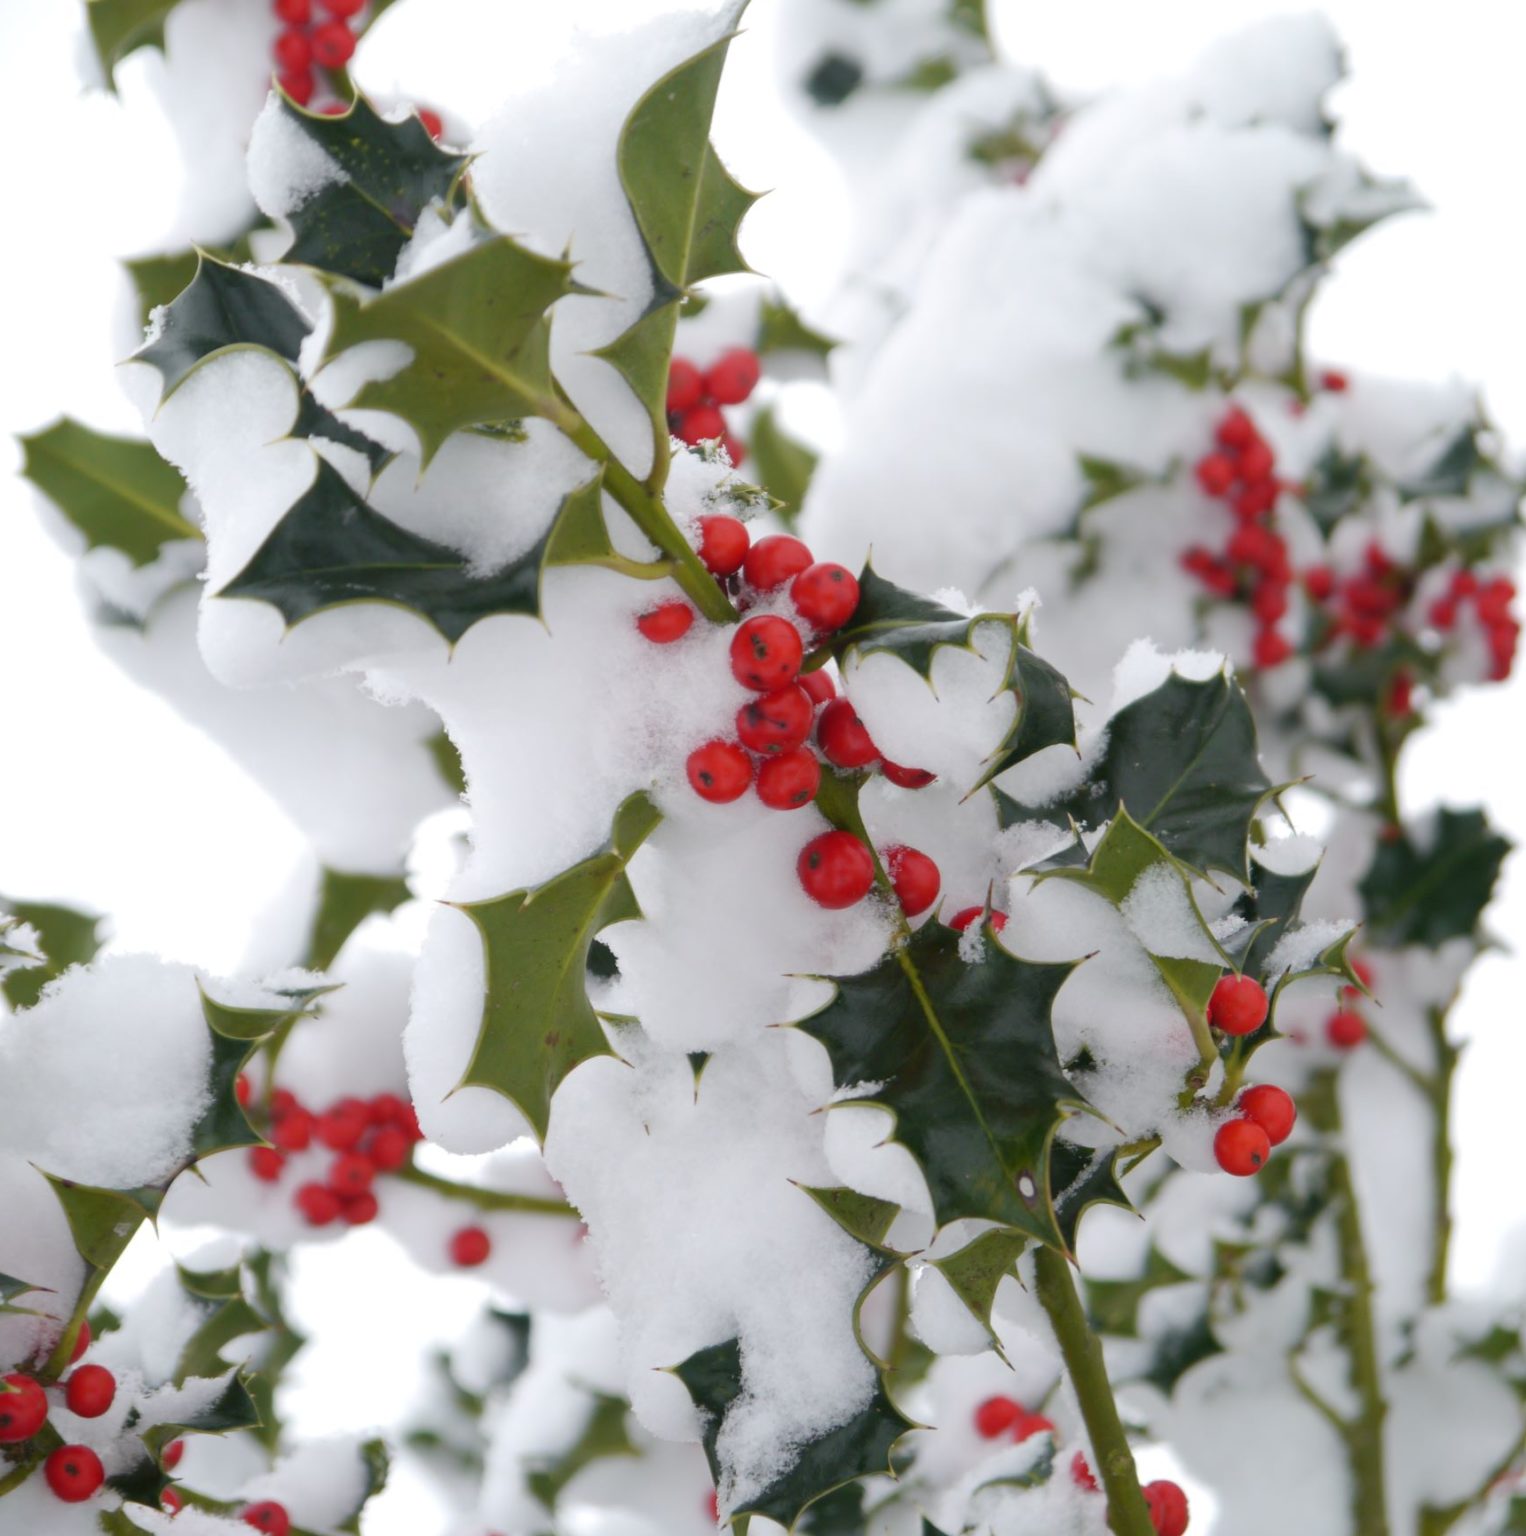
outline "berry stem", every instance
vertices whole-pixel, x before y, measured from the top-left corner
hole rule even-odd
[[[570,1204],[555,1199],[515,1193],[459,1183],[427,1172],[411,1165],[406,1165],[391,1175],[402,1181],[472,1205],[479,1209],[493,1211],[512,1211],[564,1218],[580,1219],[579,1214]]]
[[[1089,1327],[1066,1257],[1043,1245],[1035,1250],[1036,1293],[1050,1320],[1095,1453],[1096,1470],[1107,1496],[1110,1527],[1115,1536],[1154,1536],[1151,1518],[1140,1488],[1132,1453],[1117,1409],[1098,1340]]]
[[[1428,1090],[1435,1119],[1432,1150],[1433,1173],[1432,1260],[1427,1281],[1427,1296],[1432,1305],[1440,1306],[1448,1299],[1447,1275],[1452,1234],[1451,1187],[1453,1160],[1451,1140],[1451,1104],[1455,1073],[1461,1052],[1448,1039],[1446,1029],[1446,1009],[1433,1006],[1426,1012],[1435,1052],[1435,1071],[1428,1081]]]

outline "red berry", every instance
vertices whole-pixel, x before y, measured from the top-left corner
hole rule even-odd
[[[753,764],[744,750],[734,743],[714,739],[690,754],[686,764],[687,777],[695,792],[703,799],[712,803],[723,804],[735,801],[745,792],[753,777]]]
[[[109,1409],[115,1397],[116,1383],[114,1375],[102,1365],[88,1364],[80,1366],[71,1373],[65,1389],[65,1402],[70,1411],[80,1417],[89,1418],[100,1417]]]
[[[1199,460],[1195,468],[1196,477],[1203,490],[1211,496],[1222,496],[1229,490],[1236,478],[1236,467],[1234,461],[1225,454],[1212,453]]]
[[[1073,1456],[1070,1466],[1070,1473],[1073,1483],[1085,1491],[1094,1492],[1100,1491],[1098,1482],[1090,1467],[1084,1452],[1078,1450]]]
[[[1448,631],[1455,626],[1458,616],[1458,609],[1456,601],[1450,598],[1442,598],[1433,603],[1429,611],[1429,619],[1432,626],[1443,631]]]
[[[312,1115],[306,1110],[298,1108],[274,1120],[270,1135],[271,1142],[284,1151],[295,1152],[305,1150],[312,1140],[314,1121]]]
[[[294,1197],[294,1203],[309,1225],[316,1227],[328,1226],[337,1219],[341,1211],[341,1198],[327,1187],[310,1181],[299,1188]]]
[[[1237,406],[1231,407],[1219,423],[1215,432],[1216,441],[1222,446],[1238,452],[1242,450],[1258,437],[1258,432],[1252,420],[1244,410]]]
[[[1259,517],[1272,509],[1277,500],[1278,488],[1276,481],[1268,477],[1245,484],[1234,496],[1232,509],[1237,517],[1248,520]]]
[[[1186,1495],[1177,1484],[1169,1480],[1156,1480],[1142,1489],[1156,1536],[1185,1536],[1189,1521],[1189,1511]]]
[[[449,1240],[448,1250],[451,1261],[458,1267],[466,1268],[479,1266],[489,1258],[492,1248],[491,1240],[486,1231],[476,1225],[458,1230]]]
[[[1317,601],[1323,601],[1329,598],[1334,591],[1335,581],[1333,572],[1327,566],[1315,566],[1307,569],[1303,574],[1303,581],[1305,589],[1311,597]]]
[[[332,1151],[348,1151],[353,1149],[364,1134],[369,1122],[369,1110],[362,1100],[348,1096],[339,1101],[316,1119],[314,1130],[318,1141]]]
[[[300,1108],[299,1102],[295,1094],[284,1088],[277,1088],[272,1091],[270,1098],[271,1113],[276,1118],[281,1118]]]
[[[1393,675],[1383,701],[1384,712],[1392,719],[1401,719],[1409,715],[1413,710],[1413,680],[1407,672],[1401,670]]]
[[[723,438],[727,430],[725,420],[718,408],[707,404],[700,404],[681,414],[673,431],[678,438],[690,446]]]
[[[906,789],[920,789],[936,781],[936,775],[924,769],[904,767],[882,759],[880,767],[883,774],[891,783]]]
[[[26,1440],[38,1431],[47,1420],[48,1406],[44,1391],[33,1378],[16,1372],[0,1378],[0,1444],[11,1444]]]
[[[1015,1425],[1024,1415],[1024,1409],[1016,1400],[1005,1396],[993,1396],[980,1403],[974,1411],[974,1427],[979,1435],[987,1439],[999,1438]]]
[[[328,1187],[344,1199],[369,1192],[375,1176],[375,1167],[368,1158],[358,1153],[345,1153],[336,1158],[329,1171]]]
[[[250,1149],[248,1161],[251,1172],[255,1178],[263,1182],[275,1183],[281,1178],[285,1164],[285,1155],[274,1147],[259,1146]]]
[[[960,932],[966,931],[972,924],[979,923],[987,910],[980,906],[972,906],[960,910],[948,920],[948,926]],[[989,924],[995,933],[1001,933],[1007,925],[1007,915],[1000,911],[992,910],[989,914]]]
[[[1039,1433],[1054,1433],[1055,1427],[1053,1423],[1048,1417],[1041,1414],[1023,1414],[1013,1427],[1013,1441],[1020,1443]]]
[[[736,718],[737,734],[745,747],[759,754],[773,755],[799,748],[809,737],[815,714],[809,695],[796,683],[751,700],[738,711]]]
[[[1231,1035],[1245,1035],[1254,1032],[1266,1019],[1269,1005],[1266,992],[1258,982],[1247,976],[1226,975],[1220,978],[1214,988],[1207,1006],[1207,1021],[1211,1026]]]
[[[800,808],[814,800],[820,783],[821,768],[816,758],[807,748],[801,747],[764,761],[758,767],[756,785],[757,797],[770,808],[784,810]]]
[[[1345,373],[1335,370],[1326,370],[1320,376],[1319,383],[1321,388],[1327,392],[1340,393],[1345,392],[1349,386],[1349,379]]]
[[[1267,669],[1275,668],[1288,660],[1294,651],[1292,645],[1281,632],[1273,628],[1267,628],[1258,632],[1253,643],[1253,661],[1258,668]]]
[[[311,15],[311,0],[274,0],[273,9],[276,16],[291,26],[302,26],[309,22]]]
[[[356,43],[355,37],[343,19],[336,19],[315,27],[311,34],[312,55],[315,62],[326,70],[336,70],[343,67],[354,54]]]
[[[705,385],[711,397],[719,404],[728,405],[743,403],[751,395],[759,379],[761,370],[757,355],[749,349],[740,347],[727,350],[705,374]]]
[[[340,1215],[344,1223],[353,1226],[363,1225],[375,1220],[379,1212],[379,1202],[374,1194],[368,1191],[346,1199],[343,1204]]]
[[[1496,624],[1509,619],[1510,606],[1516,595],[1514,583],[1506,577],[1497,577],[1488,582],[1477,594],[1476,606],[1479,617],[1487,625]]]
[[[377,1126],[396,1125],[405,1117],[408,1107],[405,1101],[395,1094],[384,1092],[373,1096],[368,1105],[368,1117],[371,1124]]]
[[[44,1475],[49,1487],[57,1498],[66,1503],[80,1503],[92,1497],[103,1485],[105,1478],[103,1466],[95,1452],[83,1446],[69,1445],[54,1450],[44,1463]]]
[[[747,457],[747,451],[743,442],[728,430],[722,437],[722,444],[729,462],[733,468],[739,467]]]
[[[1248,1087],[1239,1097],[1237,1108],[1241,1114],[1261,1127],[1273,1147],[1282,1144],[1291,1133],[1297,1118],[1296,1106],[1292,1098],[1281,1088],[1269,1083]]]
[[[364,7],[366,0],[320,0],[321,4],[331,15],[342,18],[349,18],[359,13]]]
[[[745,525],[737,519],[726,515],[716,514],[699,518],[700,542],[698,554],[701,561],[712,575],[719,577],[731,576],[741,569],[750,545],[750,536]]]
[[[821,712],[817,726],[817,740],[827,760],[839,768],[852,769],[867,766],[879,757],[878,751],[850,701],[843,697],[829,702]]]
[[[800,686],[804,688],[814,705],[821,706],[836,697],[836,687],[830,674],[823,668],[807,673],[803,673],[799,679]]]
[[[834,911],[852,906],[867,895],[874,882],[874,863],[868,848],[857,838],[845,831],[834,830],[818,835],[803,848],[797,860],[797,875],[806,894],[819,905]]]
[[[1266,625],[1272,625],[1286,614],[1288,607],[1288,588],[1286,583],[1264,579],[1255,589],[1251,605],[1253,614]]]
[[[1453,595],[1461,599],[1465,599],[1476,594],[1478,587],[1478,578],[1471,569],[1463,568],[1456,571],[1452,577],[1451,588]]]
[[[937,897],[941,882],[941,875],[935,862],[921,851],[902,845],[894,845],[884,850],[885,868],[905,916],[915,917],[928,909]]]
[[[1362,1044],[1366,1037],[1367,1027],[1361,1014],[1348,1010],[1342,1010],[1330,1017],[1326,1024],[1325,1034],[1330,1044],[1340,1050],[1351,1050]]]
[[[421,124],[432,139],[438,142],[443,138],[445,130],[444,122],[439,113],[427,107],[420,107],[416,109],[416,114]]]
[[[704,394],[703,376],[698,368],[686,359],[675,357],[671,362],[667,385],[666,408],[670,414],[682,414],[701,404]]]
[[[300,29],[292,28],[279,34],[274,44],[273,51],[276,61],[282,71],[295,72],[307,70],[312,62],[313,50],[308,35]]]
[[[730,647],[731,668],[736,680],[755,692],[769,693],[782,688],[799,674],[804,652],[800,633],[789,621],[776,615],[761,615],[743,621],[733,637]]]
[[[747,551],[742,568],[744,579],[755,591],[771,591],[790,581],[813,564],[815,560],[808,547],[800,540],[788,535],[770,535],[759,540]]]
[[[163,1490],[160,1496],[161,1507],[172,1515],[178,1514],[184,1507],[183,1497],[171,1486]]]
[[[246,1073],[239,1073],[235,1080],[235,1098],[240,1107],[247,1107],[252,1097],[252,1085]]]
[[[639,632],[648,640],[656,644],[668,644],[677,641],[691,628],[695,616],[692,608],[685,602],[675,599],[661,604],[638,617],[636,623]]]
[[[1271,448],[1263,441],[1258,438],[1248,444],[1242,452],[1238,465],[1239,477],[1248,484],[1266,481],[1271,477],[1275,466],[1275,460]]]
[[[841,565],[830,562],[817,562],[796,576],[790,588],[790,595],[797,612],[819,633],[834,631],[846,623],[858,606],[860,585],[851,572]]]
[[[411,1139],[403,1130],[395,1126],[387,1126],[377,1131],[372,1137],[367,1147],[367,1155],[378,1172],[391,1172],[401,1167],[407,1162],[412,1144]]]
[[[183,1457],[185,1449],[185,1441],[177,1439],[171,1442],[165,1447],[161,1458],[163,1469],[167,1471],[173,1471],[179,1464]]]
[[[1220,1127],[1214,1138],[1214,1151],[1217,1162],[1223,1170],[1235,1176],[1246,1177],[1256,1174],[1269,1158],[1271,1147],[1270,1140],[1265,1130],[1251,1119],[1239,1118],[1227,1122]]]
[[[81,1321],[70,1356],[70,1364],[78,1362],[88,1349],[92,1340],[92,1331],[90,1322],[86,1319]]]
[[[246,1506],[240,1517],[242,1521],[269,1536],[289,1536],[291,1520],[284,1506],[274,1500],[265,1500]]]
[[[276,75],[276,82],[284,93],[295,103],[300,106],[307,106],[311,101],[316,89],[316,81],[309,70],[283,72]]]

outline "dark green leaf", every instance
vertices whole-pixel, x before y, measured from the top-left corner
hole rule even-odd
[[[179,0],[88,0],[86,15],[96,53],[110,88],[116,90],[115,67],[130,53],[143,46],[164,47],[164,22]]]
[[[944,1258],[932,1261],[973,1316],[989,1330],[991,1309],[1001,1282],[1015,1273],[1016,1265],[1029,1240],[1021,1234],[999,1228],[985,1232],[963,1248]]]
[[[1261,977],[1272,950],[1296,920],[1307,892],[1318,870],[1317,862],[1306,870],[1292,875],[1277,874],[1254,860],[1251,867],[1251,883],[1234,907],[1234,915],[1244,920],[1248,926],[1226,946],[1235,957],[1242,972]],[[1241,940],[1248,940],[1242,949]]]
[[[1081,510],[1085,510],[1125,494],[1147,482],[1143,472],[1129,465],[1080,453],[1077,457],[1079,467],[1087,485],[1087,492]]]
[[[1116,1169],[1117,1153],[1110,1150],[1098,1151],[1057,1140],[1052,1147],[1050,1172],[1055,1212],[1067,1251],[1074,1252],[1080,1220],[1090,1206],[1101,1203],[1132,1211],[1133,1207],[1118,1178]]]
[[[817,455],[782,430],[771,405],[762,408],[753,419],[750,432],[750,447],[760,484],[778,504],[775,510],[787,527],[794,527],[818,460]]]
[[[1320,528],[1327,534],[1341,521],[1352,514],[1362,505],[1370,491],[1368,462],[1361,454],[1343,454],[1338,447],[1332,445],[1315,464],[1306,479],[1305,505]]]
[[[550,1511],[554,1512],[557,1501],[568,1483],[593,1462],[612,1457],[637,1457],[640,1453],[630,1437],[627,1425],[629,1404],[620,1398],[598,1394],[593,1397],[589,1416],[576,1441],[564,1452],[556,1457],[540,1458],[527,1468],[526,1483],[531,1493]]]
[[[402,876],[382,876],[348,873],[326,868],[322,868],[319,899],[302,964],[307,970],[324,971],[331,965],[346,941],[368,916],[391,912],[410,897],[406,881]]]
[[[364,1487],[351,1514],[338,1524],[338,1530],[359,1534],[361,1528],[361,1517],[366,1505],[385,1488],[390,1472],[391,1459],[386,1443],[378,1437],[361,1443],[358,1452],[365,1474]]]
[[[866,1536],[868,1529],[862,1484],[854,1481],[825,1495],[810,1505],[797,1528],[805,1536]]]
[[[822,56],[802,80],[802,87],[814,103],[820,107],[835,107],[840,105],[856,92],[864,82],[864,68],[860,62],[836,51],[830,51]]]
[[[591,943],[604,927],[642,915],[625,874],[626,864],[657,825],[661,817],[643,793],[627,798],[616,814],[611,838],[603,849],[542,886],[459,907],[475,924],[483,940],[486,995],[477,1041],[460,1085],[490,1088],[512,1101],[544,1138],[552,1095],[565,1077],[582,1061],[611,1051],[586,993],[586,974]]]
[[[1074,967],[1033,964],[1015,959],[985,931],[982,955],[973,963],[960,958],[960,935],[941,924],[928,924],[868,973],[834,980],[835,998],[798,1026],[827,1047],[838,1088],[878,1084],[860,1103],[883,1107],[895,1117],[894,1139],[910,1149],[926,1177],[939,1224],[966,1217],[992,1220],[1052,1245],[1063,1246],[1050,1197],[1049,1159],[1054,1133],[1068,1112],[1086,1107],[1060,1068],[1051,1027],[1052,1000]],[[855,1113],[851,1105],[832,1109],[833,1113]]]
[[[0,980],[0,990],[14,1010],[34,1006],[44,986],[72,965],[87,963],[97,952],[102,941],[100,930],[103,920],[98,915],[55,904],[21,900],[0,896],[0,915],[9,915],[36,928],[47,964],[7,973]]]
[[[1405,830],[1392,839],[1380,839],[1359,888],[1369,931],[1376,942],[1393,947],[1416,944],[1434,948],[1455,937],[1476,937],[1481,916],[1490,899],[1503,861],[1511,849],[1508,841],[1490,828],[1481,810],[1458,811],[1443,807],[1420,831]]]
[[[758,336],[755,349],[761,357],[783,353],[806,353],[825,358],[837,343],[804,322],[797,311],[781,296],[772,296],[764,299],[760,307]]]
[[[142,1221],[155,1219],[163,1197],[163,1191],[156,1188],[114,1190],[89,1186],[56,1177],[44,1172],[62,1208],[78,1253],[95,1270],[106,1270],[113,1265]]]
[[[845,1187],[820,1188],[801,1186],[847,1233],[868,1247],[885,1252],[885,1239],[901,1209],[898,1205]]]
[[[140,326],[147,327],[152,310],[168,304],[194,280],[199,256],[194,249],[162,255],[145,257],[122,262],[138,296]]]

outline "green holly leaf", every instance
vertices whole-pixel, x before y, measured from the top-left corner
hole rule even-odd
[[[646,409],[652,426],[656,480],[665,474],[668,461],[667,374],[681,304],[690,286],[711,277],[750,270],[737,245],[739,224],[758,197],[734,181],[708,139],[716,97],[732,33],[727,34],[659,79],[639,100],[623,126],[616,154],[620,180],[649,259],[654,293],[646,311],[632,327],[599,353],[620,372]],[[745,2],[731,4],[726,23],[734,27]]]
[[[960,957],[961,936],[941,924],[928,924],[866,974],[831,979],[837,991],[831,1002],[797,1026],[826,1046],[838,1088],[878,1085],[855,1103],[879,1106],[895,1116],[894,1139],[907,1147],[923,1169],[939,1225],[965,1217],[990,1220],[1057,1247],[1064,1245],[1050,1199],[1049,1157],[1055,1131],[1068,1114],[1087,1107],[1063,1074],[1055,1049],[1051,1024],[1052,1000],[1074,967],[1032,964],[1012,957],[986,928],[980,956],[973,963]]]
[[[328,282],[335,315],[326,356],[330,358],[367,341],[390,340],[405,343],[413,353],[407,365],[387,379],[367,382],[351,405],[393,413],[411,425],[418,436],[425,465],[455,430],[536,416],[562,420],[567,409],[559,402],[549,360],[550,307],[574,289],[570,263],[539,256],[505,236],[478,243],[462,254],[367,300],[342,282]]]
[[[147,328],[153,310],[169,304],[194,280],[199,258],[196,250],[188,250],[130,260],[122,262],[137,295],[140,326]],[[245,251],[238,256],[240,260],[248,259]]]
[[[1083,513],[1093,507],[1126,494],[1149,482],[1148,477],[1140,470],[1130,465],[1085,454],[1077,454],[1077,463],[1087,487],[1085,498],[1080,509]]]
[[[217,595],[269,602],[292,627],[316,613],[345,604],[366,601],[391,603],[419,613],[453,646],[478,620],[501,613],[540,618],[542,576],[549,567],[601,561],[613,555],[602,513],[602,473],[567,496],[543,535],[531,548],[488,575],[475,575],[467,556],[395,524],[364,502],[337,471],[320,459],[313,484],[282,518],[247,564]]]
[[[1315,222],[1308,211],[1312,195],[1309,190],[1299,191],[1298,212],[1307,266],[1317,266],[1328,262],[1345,246],[1382,221],[1396,214],[1426,206],[1407,182],[1395,179],[1376,177],[1362,170],[1358,175],[1359,189],[1353,188],[1346,198],[1347,210],[1324,222]]]
[[[110,90],[116,91],[115,67],[130,53],[141,47],[150,46],[164,49],[164,22],[179,0],[88,0],[86,14],[90,35]]]
[[[864,1490],[861,1483],[853,1481],[823,1496],[810,1505],[802,1517],[798,1529],[805,1536],[865,1536],[868,1530],[867,1515],[864,1506]]]
[[[1365,501],[1371,490],[1369,463],[1362,454],[1346,454],[1333,444],[1315,464],[1306,478],[1304,502],[1310,514],[1323,532],[1329,534],[1339,522],[1355,513]]]
[[[954,1253],[932,1262],[973,1316],[985,1327],[995,1343],[995,1334],[991,1330],[990,1317],[996,1294],[1003,1279],[1015,1275],[1017,1262],[1029,1241],[1022,1233],[996,1228],[981,1234],[973,1241]]]
[[[547,1129],[551,1097],[564,1078],[582,1061],[612,1052],[587,995],[586,973],[590,946],[602,928],[642,915],[625,873],[627,863],[661,820],[658,812],[644,793],[629,797],[616,812],[611,838],[604,848],[541,886],[458,907],[477,925],[483,941],[486,995],[477,1041],[459,1086],[489,1087],[515,1103],[543,1139]]]
[[[1118,1179],[1116,1150],[1091,1150],[1058,1139],[1052,1148],[1050,1170],[1053,1202],[1061,1233],[1068,1251],[1074,1252],[1080,1219],[1093,1204],[1108,1204],[1132,1212],[1134,1208]]]
[[[367,1504],[385,1489],[390,1473],[391,1459],[386,1442],[378,1437],[362,1443],[358,1450],[364,1473],[363,1488],[352,1511],[337,1527],[339,1531],[358,1534],[361,1529],[361,1517]]]
[[[1144,1269],[1138,1277],[1126,1280],[1087,1280],[1085,1288],[1088,1314],[1094,1329],[1099,1333],[1133,1338],[1138,1336],[1138,1318],[1140,1306],[1149,1294],[1163,1287],[1190,1282],[1193,1278],[1179,1269],[1152,1245],[1148,1252]]]
[[[916,1426],[893,1405],[880,1382],[869,1403],[848,1421],[799,1449],[794,1463],[761,1492],[734,1512],[734,1516],[762,1515],[792,1530],[805,1510],[816,1501],[862,1477],[889,1472],[891,1450],[902,1435]],[[717,1454],[717,1441],[728,1410],[743,1391],[740,1342],[733,1340],[698,1351],[674,1370],[707,1421],[700,1437],[713,1475],[718,1484],[724,1472]]]
[[[14,899],[0,895],[0,914],[31,925],[40,937],[45,964],[7,973],[0,980],[0,990],[12,1008],[17,1010],[34,1005],[46,985],[73,965],[87,963],[97,953],[103,940],[100,930],[104,919],[95,914],[55,904]]]
[[[321,872],[319,897],[302,962],[304,969],[324,971],[330,967],[347,940],[368,916],[392,912],[410,897],[410,893],[404,876],[382,876],[342,872],[324,867]]]
[[[219,1365],[217,1374],[226,1374],[226,1380],[220,1393],[200,1411],[186,1416],[179,1422],[157,1424],[142,1433],[143,1443],[150,1453],[147,1460],[139,1463],[127,1472],[108,1478],[109,1485],[125,1499],[158,1508],[163,1491],[173,1481],[163,1470],[163,1455],[166,1447],[175,1441],[192,1434],[223,1435],[234,1431],[257,1430],[260,1422],[249,1384],[236,1370]],[[193,1377],[177,1373],[174,1384],[183,1387]]]
[[[844,1187],[829,1188],[801,1186],[844,1231],[864,1245],[881,1253],[889,1253],[884,1240],[900,1211],[899,1205]]]
[[[41,490],[85,537],[87,548],[106,546],[120,549],[138,566],[154,561],[167,541],[202,538],[201,530],[181,515],[180,507],[186,488],[180,473],[164,461],[147,441],[103,434],[66,417],[43,431],[20,439],[24,454],[22,474]]]
[[[1456,937],[1475,937],[1504,860],[1511,849],[1509,841],[1491,829],[1482,811],[1444,808],[1424,822],[1376,845],[1373,859],[1359,886],[1368,928],[1376,943],[1392,947],[1419,944],[1432,949]]]
[[[424,210],[434,202],[447,200],[470,160],[468,156],[438,147],[415,114],[396,122],[385,121],[362,95],[341,115],[310,113],[283,95],[277,108],[301,137],[317,148],[344,175],[320,186],[287,216],[296,237],[282,261],[311,266],[377,288],[390,277]]]
[[[760,356],[794,353],[804,353],[825,359],[838,343],[832,338],[808,325],[782,295],[775,294],[764,298],[760,306],[758,332],[754,349]]]
[[[253,1433],[268,1449],[274,1449],[281,1439],[282,1425],[276,1410],[276,1393],[286,1369],[306,1344],[306,1337],[294,1327],[285,1312],[280,1284],[284,1271],[285,1258],[265,1250],[257,1250],[247,1255],[244,1267],[249,1279],[252,1299],[266,1323],[267,1331],[258,1371],[247,1383],[260,1421]]]
[[[769,405],[759,410],[751,423],[749,445],[762,487],[776,503],[774,510],[787,527],[792,527],[800,511],[818,460],[815,453],[787,434],[778,424],[773,407]]]
[[[1280,939],[1294,927],[1304,899],[1318,871],[1318,862],[1306,870],[1291,875],[1277,874],[1254,860],[1251,867],[1251,882],[1234,906],[1233,915],[1242,919],[1248,925],[1231,939],[1225,947],[1235,958],[1241,972],[1255,976],[1264,975],[1266,963]]]
[[[580,1472],[596,1461],[616,1457],[638,1457],[640,1452],[630,1437],[627,1423],[629,1404],[622,1398],[594,1393],[589,1415],[575,1442],[558,1456],[537,1459],[526,1471],[527,1488],[552,1513],[564,1489]]]
[[[0,1272],[0,1316],[13,1315],[37,1316],[43,1315],[34,1308],[15,1305],[16,1298],[34,1294],[52,1294],[51,1288],[39,1286]]]
[[[163,1198],[163,1190],[151,1187],[117,1190],[90,1186],[56,1177],[43,1171],[63,1211],[78,1253],[93,1270],[106,1270],[110,1268],[142,1221],[155,1219]]]

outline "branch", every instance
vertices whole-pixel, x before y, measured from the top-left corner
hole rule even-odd
[[[392,1175],[402,1181],[437,1193],[447,1198],[462,1201],[487,1211],[510,1211],[564,1218],[581,1219],[576,1209],[566,1202],[554,1199],[504,1191],[456,1182],[427,1172],[411,1165],[405,1165]]]

